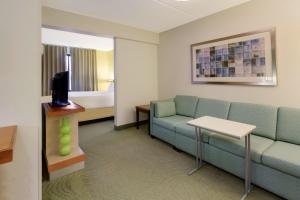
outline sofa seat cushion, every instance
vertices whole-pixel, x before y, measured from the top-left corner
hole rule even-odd
[[[265,165],[283,172],[297,177],[300,178],[300,146],[289,143],[278,141],[276,141],[273,145],[264,152],[262,158],[262,163]]]
[[[241,157],[245,157],[245,138],[241,139],[241,140],[218,134],[214,134],[210,136],[209,140],[209,144],[213,146],[223,150]],[[251,160],[256,162],[257,163],[261,163],[262,157],[263,152],[268,148],[274,143],[274,141],[270,139],[254,135],[251,135],[250,140],[251,156]]]
[[[188,125],[185,123],[178,123],[176,126],[176,134],[179,134],[196,140],[195,127]],[[203,138],[203,142],[208,143],[209,139],[209,135],[213,134],[213,133],[207,130],[203,130],[202,128]]]
[[[158,118],[154,117],[153,119],[153,123],[162,127],[166,128],[170,130],[175,131],[175,128],[176,124],[181,123],[186,123],[188,121],[194,119],[189,117],[178,115],[173,115],[168,117]]]
[[[176,133],[182,135],[196,140],[195,127],[188,125],[185,123],[178,123],[176,126]],[[205,130],[202,129],[203,137],[203,142],[208,143],[209,139],[209,135],[214,134],[211,131]]]

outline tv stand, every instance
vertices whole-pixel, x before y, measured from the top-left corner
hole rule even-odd
[[[57,102],[53,102],[49,105],[52,107],[65,107],[71,104],[70,101],[66,102],[56,101]]]
[[[52,180],[58,177],[63,176],[84,168],[84,162],[86,158],[84,153],[81,149],[78,144],[78,112],[84,112],[85,108],[77,104],[70,101],[70,105],[63,107],[52,107],[51,103],[42,103],[43,129],[43,153],[46,159],[47,169],[49,175],[49,179]],[[63,156],[60,151],[60,126],[63,119],[67,119],[70,127],[71,143],[71,150],[68,154]]]

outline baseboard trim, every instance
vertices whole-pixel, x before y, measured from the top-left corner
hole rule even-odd
[[[79,122],[79,126],[81,126],[90,124],[106,121],[115,119],[114,118],[114,116],[110,117],[101,118],[92,120],[83,121]]]
[[[116,130],[121,130],[129,128],[134,127],[136,126],[136,122],[132,122],[134,123],[130,123],[118,126],[115,125],[114,128]],[[141,126],[142,125],[148,123],[148,120],[144,120],[139,122]]]

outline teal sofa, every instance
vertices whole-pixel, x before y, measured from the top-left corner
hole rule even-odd
[[[187,96],[179,95],[172,99],[151,102],[150,107],[150,125],[151,135],[164,141],[170,144],[177,149],[181,150],[195,156],[196,152],[195,129],[185,123],[189,120],[203,116],[211,116],[256,125],[256,129],[251,135],[251,165],[252,183],[285,198],[299,200],[300,198],[300,109],[253,104],[223,101],[219,100],[200,98],[193,96]],[[244,141],[222,136],[206,130],[202,130],[203,136],[203,143],[202,147],[203,159],[207,162],[241,178],[244,178]]]

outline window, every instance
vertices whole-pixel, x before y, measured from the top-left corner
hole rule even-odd
[[[67,47],[67,53],[65,57],[65,70],[69,72],[69,91],[72,91],[72,62],[71,51],[70,47]]]

